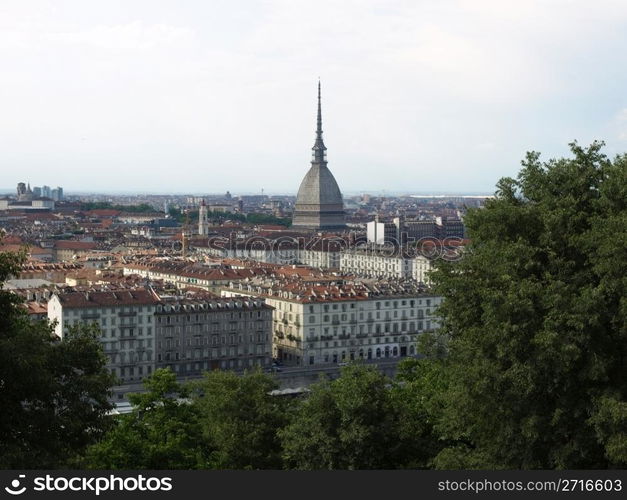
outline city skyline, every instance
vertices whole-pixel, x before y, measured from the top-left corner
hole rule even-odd
[[[493,193],[499,177],[515,175],[527,150],[540,151],[544,159],[568,154],[568,143],[577,139],[583,146],[597,139],[606,141],[605,152],[612,157],[627,147],[627,100],[621,91],[627,84],[627,72],[614,62],[614,55],[627,47],[624,26],[627,19],[627,6],[609,1],[593,5],[585,2],[527,3],[513,6],[491,1],[467,2],[365,2],[356,3],[247,2],[241,5],[195,5],[184,9],[172,2],[93,5],[41,1],[3,3],[0,25],[0,63],[3,67],[0,172],[0,185],[11,189],[18,177],[54,178],[69,192],[115,192],[176,193],[199,192],[294,193],[308,166],[315,110],[312,106],[318,76],[325,86],[325,139],[329,148],[329,164],[343,192],[466,193]]]
[[[64,190],[64,196],[88,196],[92,195],[101,196],[141,196],[145,195],[152,196],[176,196],[215,197],[224,196],[227,190],[233,196],[256,196],[260,195],[275,196],[288,196],[297,197],[297,188],[284,191],[273,191],[264,189],[263,193],[251,191],[226,189],[225,191],[169,190],[165,189],[148,191],[135,189],[121,190],[96,190]],[[444,190],[440,191],[408,190],[388,190],[379,188],[368,190],[351,190],[343,191],[343,195],[348,198],[361,196],[365,194],[384,197],[389,196],[404,196],[422,198],[465,197],[493,197],[494,188],[490,191],[460,191]],[[15,197],[15,186],[11,187],[0,187],[0,196]]]

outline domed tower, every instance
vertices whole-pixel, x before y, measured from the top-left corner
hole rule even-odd
[[[345,216],[342,195],[335,179],[327,166],[326,149],[322,136],[321,97],[320,81],[318,87],[318,105],[316,138],[313,150],[311,166],[300,185],[296,201],[292,224],[295,228],[320,229],[345,229]]]

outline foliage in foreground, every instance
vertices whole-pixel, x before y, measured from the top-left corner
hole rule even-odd
[[[420,389],[427,385],[420,374],[407,372],[404,385],[395,385],[374,368],[355,364],[343,368],[341,377],[333,381],[324,380],[312,386],[309,395],[299,400],[288,400],[269,394],[278,387],[272,376],[256,371],[239,376],[231,372],[214,371],[206,374],[204,380],[183,385],[177,383],[174,373],[166,369],[157,370],[145,383],[147,392],[130,397],[134,407],[131,414],[117,417],[117,424],[103,439],[88,450],[84,466],[102,469],[201,469],[389,469],[405,466],[426,467],[430,455],[422,447],[433,452],[436,439],[429,425],[409,421],[417,413],[407,398],[409,394],[422,400],[430,395]]]
[[[109,399],[113,378],[106,368],[106,361],[98,338],[99,331],[89,326],[75,327],[61,341],[55,338],[52,327],[47,321],[34,322],[29,319],[17,295],[3,290],[2,285],[10,275],[17,275],[25,257],[23,253],[0,253],[0,469],[27,468],[53,468],[62,467],[84,452],[85,448],[99,439],[111,424],[107,412],[112,408]]]
[[[448,376],[451,382],[442,395],[444,406],[437,425],[441,437],[457,443],[444,449],[434,460],[440,468],[560,468],[583,469],[627,466],[627,290],[627,155],[611,161],[600,152],[602,144],[596,142],[586,149],[572,143],[573,158],[540,162],[538,153],[529,153],[517,178],[500,180],[496,198],[488,202],[484,210],[471,210],[465,220],[472,242],[461,261],[443,264],[433,277],[445,300],[440,312],[445,321],[440,332],[448,344]]]

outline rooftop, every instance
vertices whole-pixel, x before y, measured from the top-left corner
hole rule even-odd
[[[159,303],[159,296],[150,288],[139,288],[131,290],[101,291],[84,291],[86,292],[73,291],[63,292],[56,294],[62,306],[66,308],[83,308],[106,307],[152,305]]]

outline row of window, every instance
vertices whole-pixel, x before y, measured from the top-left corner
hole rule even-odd
[[[362,324],[349,326],[344,326],[330,327],[324,326],[321,330],[314,328],[309,328],[308,333],[310,337],[315,336],[320,332],[325,336],[347,335],[380,333],[414,331],[431,330],[433,321],[429,320],[424,321],[420,320],[415,322],[414,321],[406,322],[370,323],[366,325]],[[291,325],[284,326],[280,323],[276,323],[275,328],[279,331],[284,331],[288,333],[293,333],[294,331]]]
[[[308,364],[311,365],[318,363],[334,363],[345,362],[349,360],[362,359],[376,359],[412,356],[416,354],[416,349],[414,345],[408,347],[386,346],[383,348],[372,348],[349,351],[344,350],[340,352],[325,353],[317,359],[315,355],[308,356]],[[301,358],[299,355],[288,351],[279,350],[277,352],[277,356],[282,359],[300,364]]]
[[[145,335],[150,336],[152,335],[152,327],[147,327],[144,331],[144,327],[130,327],[126,328],[118,328],[120,329],[112,328],[102,328],[102,334],[103,338],[115,338],[118,336],[121,338],[125,338]]]
[[[362,359],[375,359],[395,357],[411,355],[415,355],[416,350],[414,345],[410,345],[408,349],[404,348],[386,346],[383,348],[378,348],[374,349],[370,348],[347,352],[345,351],[329,353],[324,353],[323,358],[325,363],[331,362],[336,363],[349,360]],[[315,356],[309,356],[309,364],[315,364]]]
[[[263,318],[264,311],[260,310],[255,312],[251,311],[247,313],[239,312],[238,313],[232,312],[229,313],[219,312],[204,314],[190,314],[184,315],[178,314],[168,315],[158,314],[156,315],[158,323],[164,323],[168,324],[173,323],[185,322],[222,321],[247,318]]]
[[[108,308],[104,307],[90,308],[64,308],[63,314],[71,316],[74,315],[78,316],[94,314],[100,314],[104,315],[108,314],[131,313],[139,313],[143,312],[152,313],[154,312],[154,306],[123,306],[125,307]]]
[[[115,368],[115,367],[110,370],[113,375],[119,376],[122,382],[127,381],[128,378],[133,379],[137,374],[140,378],[145,375],[150,375],[152,372],[152,365],[145,366],[134,366]]]
[[[414,307],[417,305],[422,307],[424,301],[426,306],[429,307],[432,305],[432,299],[402,299],[404,300],[382,301],[375,302],[375,309],[381,309],[383,303],[383,307],[391,307],[396,308],[406,306]],[[329,312],[331,309],[336,310],[340,309],[344,311],[355,308],[355,303],[348,303],[350,304],[343,303],[341,304],[335,303],[333,304],[323,304],[321,309],[325,312]],[[308,307],[309,313],[313,313],[317,310],[315,305],[309,305]],[[289,309],[291,312],[291,303]]]
[[[238,344],[242,344],[245,342],[253,343],[254,342],[269,342],[269,333],[260,333],[245,335],[221,335],[223,336],[215,335],[203,337],[199,336],[183,339],[183,345],[194,346],[227,344],[231,345]],[[181,338],[171,338],[173,339],[159,340],[156,345],[159,349],[163,348],[178,347],[181,345]]]
[[[329,328],[325,326],[322,331],[321,341],[326,338],[331,339],[339,335],[340,336],[350,337],[352,335],[373,335],[388,333],[413,332],[419,332],[425,330],[431,330],[433,326],[430,320],[424,321],[419,321],[414,323],[413,321],[399,323],[393,323],[375,324],[346,326]],[[296,330],[290,325],[285,326],[279,323],[275,327],[275,332],[281,335],[285,333],[289,335],[296,333]],[[317,330],[314,328],[310,328],[307,340],[312,341],[317,340]]]
[[[166,334],[166,335],[185,333],[191,334],[195,333],[210,332],[245,330],[260,330],[269,325],[269,320],[266,322],[235,322],[209,323],[194,325],[177,326],[165,324],[165,326],[156,328],[159,335]]]
[[[134,349],[152,348],[152,338],[146,339],[137,339],[121,340],[114,342],[104,342],[103,345],[104,349],[107,350],[117,349],[119,344],[119,350]]]
[[[323,322],[335,321],[341,321],[343,322],[348,321],[348,314],[335,314],[331,315],[323,315]],[[423,318],[425,314],[428,316],[432,313],[430,309],[424,310],[420,309],[416,311],[412,309],[409,312],[409,316],[413,316],[417,315],[418,318]],[[398,310],[392,311],[385,311],[385,320],[388,320],[399,317]],[[316,323],[316,316],[309,316],[309,323]],[[375,319],[381,319],[381,311],[376,311]],[[364,313],[360,311],[359,316],[359,320],[364,320]],[[354,321],[356,318],[355,312],[350,315],[350,320]],[[372,320],[373,316],[372,312],[368,312],[367,319]],[[405,311],[403,311],[402,317],[405,317]],[[392,316],[389,314],[392,312]],[[291,320],[291,314],[289,319]]]
[[[231,347],[227,347],[207,349],[200,349],[188,350],[184,352],[174,351],[169,351],[157,354],[157,361],[174,361],[196,359],[214,359],[228,357],[258,355],[268,354],[267,346],[262,345],[251,346],[250,350],[245,346]]]
[[[135,351],[128,352],[112,353],[108,355],[110,365],[124,364],[146,362],[152,361],[152,350],[145,351],[141,350],[134,352]]]

